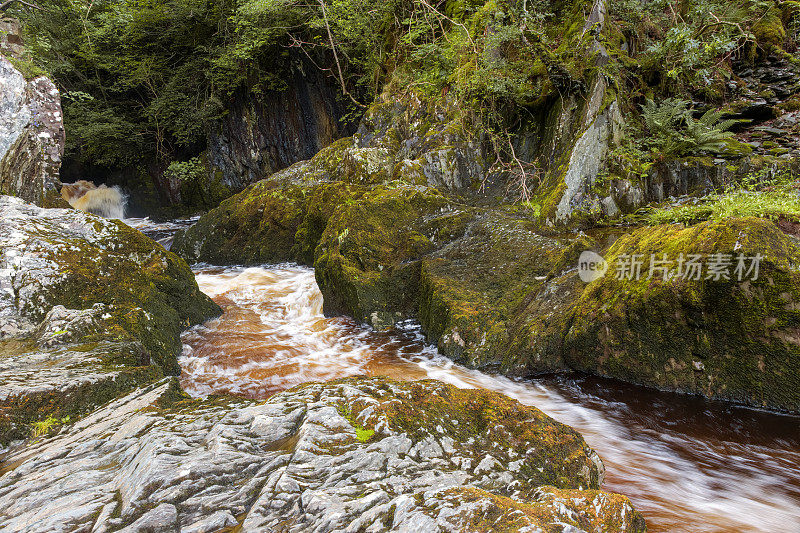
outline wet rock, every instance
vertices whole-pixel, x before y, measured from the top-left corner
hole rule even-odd
[[[9,455],[0,482],[0,528],[11,531],[210,531],[233,526],[242,531],[485,531],[485,508],[492,508],[505,522],[561,531],[570,526],[587,531],[644,531],[644,522],[625,497],[596,490],[602,478],[602,463],[577,433],[533,408],[492,392],[460,389],[435,381],[400,383],[380,378],[354,378],[325,383],[306,384],[259,403],[234,399],[190,400],[176,395],[168,384],[134,393],[114,402],[55,437]]]
[[[656,387],[693,393],[760,406],[795,411],[800,410],[800,273],[800,245],[794,237],[784,234],[773,222],[761,219],[731,219],[706,222],[686,228],[677,224],[640,229],[619,238],[605,256],[611,266],[605,277],[588,285],[581,295],[565,343],[567,363],[575,369]],[[649,276],[651,253],[660,259],[667,253],[667,267],[676,275],[680,256],[687,262],[695,253],[702,269],[697,280],[684,266],[682,275],[664,279],[661,270]],[[635,253],[643,264],[639,280],[628,261]],[[716,256],[721,274],[710,271]],[[761,255],[756,274],[752,258]],[[738,272],[740,255],[744,264]]]
[[[314,249],[331,214],[341,203],[354,200],[363,194],[364,188],[341,182],[328,183],[311,181],[306,184],[284,184],[278,178],[257,183],[241,193],[226,200],[217,208],[204,215],[194,226],[175,235],[171,249],[191,263],[204,262],[215,264],[256,264],[295,261],[309,265],[313,263]]]
[[[337,88],[313,65],[304,65],[302,60],[295,58],[290,74],[283,79],[289,85],[285,90],[267,93],[256,99],[247,94],[237,94],[224,118],[210,130],[208,137],[208,158],[211,171],[219,173],[223,184],[235,192],[299,161],[311,158],[324,147],[353,131],[342,119],[346,111],[337,102]]]
[[[324,311],[329,314],[346,314],[377,326],[390,326],[395,322],[414,315],[419,284],[420,260],[437,247],[436,242],[446,242],[450,232],[458,229],[448,227],[448,221],[458,220],[459,211],[465,209],[433,189],[422,186],[378,186],[362,195],[357,202],[344,205],[331,216],[316,248],[314,265],[318,284],[324,296]]]
[[[0,197],[0,377],[0,443],[27,435],[31,421],[79,416],[96,406],[166,373],[177,373],[181,330],[219,313],[217,305],[200,292],[188,266],[176,256],[126,225],[69,209],[43,209],[11,197]]]

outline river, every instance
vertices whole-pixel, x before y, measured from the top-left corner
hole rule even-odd
[[[303,382],[357,375],[387,375],[396,379],[438,379],[462,388],[479,387],[498,391],[539,409],[579,431],[602,458],[607,470],[603,488],[628,495],[654,532],[800,532],[800,418],[670,393],[660,392],[614,381],[575,375],[526,380],[514,380],[462,367],[443,357],[427,343],[416,325],[410,322],[391,332],[378,332],[344,317],[326,318],[322,313],[322,299],[311,268],[288,264],[246,268],[199,265],[193,267],[201,289],[224,308],[224,316],[185,332],[181,382],[190,394],[230,393],[260,399]],[[170,233],[181,224],[161,225],[132,221],[135,225],[169,245]]]

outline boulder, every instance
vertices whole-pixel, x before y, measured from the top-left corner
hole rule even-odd
[[[294,261],[309,265],[313,263],[314,249],[331,213],[339,204],[356,198],[364,192],[362,188],[341,182],[310,182],[306,184],[287,184],[278,179],[272,179],[259,182],[240,193],[222,202],[219,207],[206,214],[193,226],[175,236],[171,249],[191,263],[202,262],[225,265],[230,264],[256,264]]]
[[[800,241],[783,233],[773,221],[751,218],[704,222],[695,226],[667,225],[639,229],[618,239],[604,256],[611,266],[606,276],[589,284],[579,297],[565,343],[565,357],[570,367],[593,374],[613,377],[636,383],[766,407],[800,411]],[[703,267],[699,280],[675,275],[680,254],[687,260],[697,254]],[[650,256],[671,261],[672,277],[666,278],[656,269],[651,279],[649,274]],[[726,274],[717,276],[708,268],[716,253],[727,259]],[[641,277],[632,276],[630,258],[636,254],[643,263]],[[762,255],[756,280],[751,258]],[[745,259],[741,279],[736,270],[740,254]]]
[[[462,390],[433,380],[401,383],[382,378],[350,378],[331,382],[305,384],[260,403],[229,398],[190,400],[168,384],[134,393],[111,404],[58,435],[10,456],[0,481],[1,529],[16,531],[214,531],[232,527],[238,531],[486,531],[490,514],[509,527],[526,525],[546,531],[642,532],[646,525],[626,497],[597,490],[604,474],[601,461],[576,432],[533,409],[492,391]]]
[[[111,221],[70,209],[43,209],[16,198],[0,196],[0,384],[0,444],[27,434],[29,422],[73,417],[161,375],[179,373],[177,358],[181,350],[180,331],[220,313],[220,308],[200,291],[186,262],[135,230],[118,221]]]

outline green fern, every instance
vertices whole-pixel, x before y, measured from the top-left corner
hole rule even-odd
[[[738,122],[735,120],[722,120],[723,112],[719,110],[711,109],[703,114],[699,120],[695,120],[690,117],[686,124],[688,134],[693,142],[692,152],[720,152],[726,145],[725,141],[733,137],[733,133],[728,130]]]
[[[734,135],[728,131],[737,121],[732,120],[722,120],[723,112],[713,109],[706,112],[698,119],[694,118],[688,101],[673,98],[669,98],[658,104],[648,98],[642,109],[642,117],[649,134],[645,144],[659,159],[666,160],[701,153],[717,153],[725,148],[727,140]]]

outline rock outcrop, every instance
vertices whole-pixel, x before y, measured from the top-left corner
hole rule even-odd
[[[297,162],[311,158],[324,147],[352,132],[343,121],[345,110],[337,101],[337,91],[316,66],[306,65],[298,57],[286,82],[288,88],[279,92],[269,92],[256,99],[241,94],[235,98],[226,115],[210,132],[208,138],[208,163],[213,172],[220,172],[222,183],[236,193],[249,185]]]
[[[166,374],[178,374],[177,357],[181,350],[180,331],[221,312],[215,303],[199,291],[191,271],[183,261],[142,234],[117,221],[110,221],[69,209],[43,209],[5,195],[0,200],[0,384],[0,444],[26,435],[32,422],[78,415],[135,387]]]
[[[394,182],[377,185],[272,180],[261,182],[205,216],[176,241],[175,250],[193,261],[262,262],[296,261],[314,266],[327,314],[347,314],[381,329],[410,318],[419,320],[428,337],[445,355],[470,366],[520,375],[575,369],[649,385],[773,408],[800,410],[797,386],[799,345],[796,333],[800,257],[798,241],[769,220],[753,219],[711,222],[687,229],[675,226],[596,232],[590,236],[545,231],[522,208],[480,206],[428,186]],[[733,278],[735,262],[728,266],[728,278],[723,278],[661,282],[649,279],[647,258],[664,253],[687,257],[701,253],[704,262],[718,255],[734,259],[740,255],[763,257],[761,278],[752,280]],[[580,253],[587,250],[606,251],[611,269],[604,279],[586,285],[575,272]],[[628,255],[644,258],[640,282],[616,282],[615,262]]]
[[[565,341],[567,361],[572,368],[671,390],[677,390],[759,406],[800,411],[800,247],[797,238],[785,234],[771,221],[752,218],[705,222],[691,227],[668,225],[640,229],[619,238],[605,255],[612,269],[604,278],[590,283],[581,294]],[[637,268],[630,258],[642,263],[640,277],[632,270]],[[700,272],[688,272],[691,258]],[[678,272],[678,261],[683,260],[683,277]],[[661,267],[670,268],[666,279]],[[656,269],[652,274],[648,269],[652,263]],[[711,269],[716,259],[718,269]]]
[[[577,433],[534,409],[492,392],[460,389],[434,381],[400,383],[380,378],[352,378],[332,382],[305,384],[260,403],[231,399],[189,400],[167,384],[134,393],[112,403],[58,435],[9,456],[0,483],[0,528],[11,531],[217,531],[232,528],[238,531],[485,531],[490,509],[493,531],[498,525],[515,530],[525,526],[543,531],[645,532],[645,522],[624,496],[597,491],[603,472],[601,461]]]
[[[12,54],[19,49],[18,27],[8,21],[5,25],[11,33],[3,40],[7,43],[2,52],[10,56],[0,55],[0,194],[14,195],[41,206],[64,206],[59,194],[59,173],[64,150],[65,136],[59,90],[46,76],[35,76],[29,80],[15,67],[13,60],[20,61],[21,56]]]

